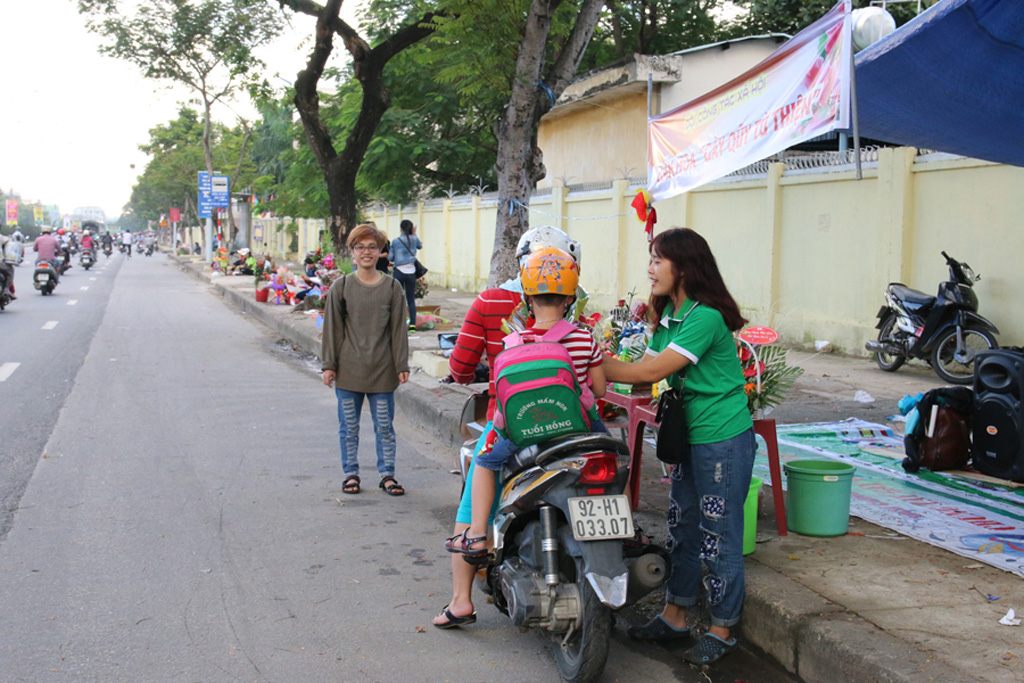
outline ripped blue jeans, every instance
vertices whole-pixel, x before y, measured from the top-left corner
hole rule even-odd
[[[352,392],[336,387],[336,394],[338,402],[339,436],[342,466],[345,475],[359,475],[358,453],[360,417],[364,398],[368,398],[376,439],[377,468],[381,477],[395,474],[396,439],[393,427],[394,411],[394,392],[370,393]]]
[[[717,443],[692,445],[690,461],[673,467],[668,522],[672,572],[666,586],[666,602],[688,608],[696,604],[701,581],[707,593],[713,626],[731,627],[739,621],[745,593],[743,549],[744,503],[749,490],[756,445],[753,430],[749,429],[735,437]],[[701,565],[708,567],[705,576]]]

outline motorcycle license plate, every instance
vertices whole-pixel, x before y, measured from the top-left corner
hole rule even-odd
[[[575,539],[580,541],[628,538],[634,535],[631,511],[627,495],[607,495],[605,496],[573,497],[568,499],[570,521]]]

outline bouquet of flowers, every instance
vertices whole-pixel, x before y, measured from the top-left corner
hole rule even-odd
[[[420,278],[416,280],[415,287],[414,298],[420,299],[425,297],[429,292],[429,288],[427,282],[425,278]]]
[[[786,361],[786,348],[775,344],[754,345],[741,338],[737,340],[738,351],[745,380],[744,388],[747,398],[749,411],[753,414],[759,414],[781,403],[786,393],[797,379],[804,373],[803,368],[788,365]]]

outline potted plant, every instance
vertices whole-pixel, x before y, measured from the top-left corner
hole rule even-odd
[[[257,302],[267,302],[269,293],[267,288],[265,286],[261,286],[264,280],[264,262],[258,261],[254,269],[255,283],[255,294]]]

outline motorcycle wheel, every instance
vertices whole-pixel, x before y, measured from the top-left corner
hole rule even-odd
[[[875,362],[880,369],[887,372],[894,372],[900,368],[904,363],[906,359],[904,356],[875,352]],[[881,328],[878,334],[877,341],[882,342],[887,341],[891,339],[893,330],[896,324],[896,318],[895,314],[890,313],[885,319]]]
[[[555,641],[555,661],[561,677],[569,683],[588,683],[600,677],[606,665],[612,622],[611,610],[601,603],[589,583],[582,575],[582,566],[580,561],[576,560],[577,585],[581,603],[580,608],[581,618],[577,629],[567,644],[563,647],[560,638]]]
[[[942,337],[932,350],[931,361],[932,368],[941,379],[951,384],[965,385],[972,383],[974,370],[974,358],[978,352],[996,348],[998,345],[993,335],[986,330],[969,328],[963,330],[965,350],[967,357],[965,362],[958,361],[955,356],[957,342],[955,329],[949,331]]]

